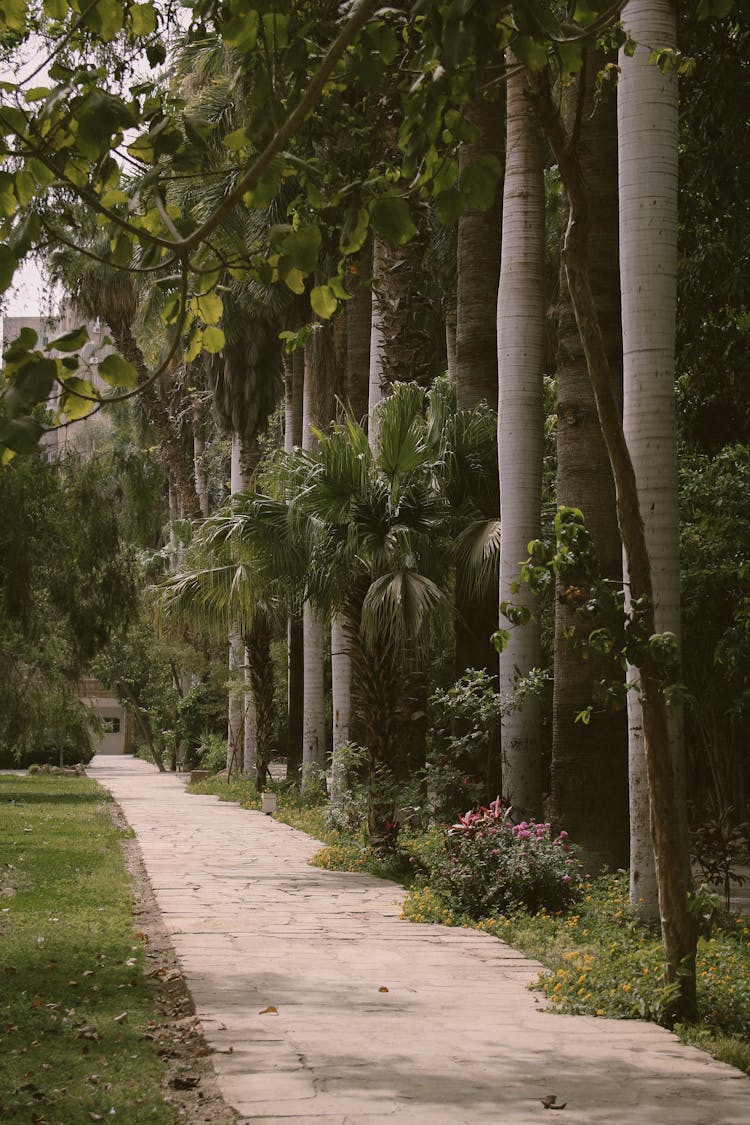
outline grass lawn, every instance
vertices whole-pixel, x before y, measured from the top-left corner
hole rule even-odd
[[[389,855],[371,850],[364,840],[330,827],[323,806],[307,806],[292,792],[280,792],[277,818],[323,841],[325,846],[312,858],[311,864],[332,870],[363,871],[402,882],[407,888],[403,916],[414,922],[473,927],[495,935],[547,967],[538,984],[556,1010],[571,1013],[660,1021],[665,992],[660,935],[630,915],[627,900],[627,880],[624,874],[604,876],[589,883],[580,902],[566,914],[518,912],[476,921],[462,915],[433,891],[425,877],[417,874],[428,869],[437,849],[442,849],[442,830],[400,835],[398,853]],[[750,1074],[750,918],[720,914],[699,943],[697,966],[700,1023],[675,1028],[680,1037]],[[260,807],[251,782],[210,779],[192,788],[197,792],[212,793],[250,808]]]
[[[94,782],[84,778],[0,776],[0,1057],[0,1121],[68,1125],[100,1120],[130,1123],[177,1121],[176,1108],[166,1102],[161,1087],[165,1066],[144,1034],[154,1015],[154,988],[143,972],[143,942],[133,928],[130,886],[119,842],[124,831],[113,825],[109,795]]]

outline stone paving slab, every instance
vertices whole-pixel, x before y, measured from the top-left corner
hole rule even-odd
[[[369,876],[322,871],[306,865],[318,842],[259,813],[184,792],[184,781],[137,759],[99,756],[86,771],[112,792],[137,836],[147,870],[210,1047],[222,1092],[244,1121],[320,1125],[379,1125],[389,1122],[443,1125],[490,1115],[509,1125],[532,1125],[546,1113],[540,1099],[552,1093],[565,1105],[564,1125],[750,1125],[750,1077],[678,1041],[670,1032],[647,1023],[552,1014],[528,987],[541,968],[496,939],[475,931],[411,924],[400,919],[401,887]]]

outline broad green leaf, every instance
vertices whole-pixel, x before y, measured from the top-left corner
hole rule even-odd
[[[54,360],[43,358],[25,365],[17,374],[17,384],[24,397],[30,402],[35,404],[46,401],[50,394],[54,385],[57,373],[57,365]]]
[[[526,35],[518,35],[513,41],[513,50],[516,56],[532,71],[542,70],[547,64],[547,47],[543,42]]]
[[[4,0],[2,7],[2,22],[5,30],[16,32],[23,32],[26,28],[26,5],[24,0]]]
[[[328,286],[338,300],[348,301],[353,296],[345,290],[343,277],[340,275],[329,278]]]
[[[292,231],[283,238],[278,247],[279,251],[290,259],[292,265],[306,274],[311,273],[317,264],[318,252],[322,239],[321,231],[317,225],[310,224]]]
[[[203,346],[203,332],[195,325],[191,332],[189,342],[184,354],[185,363],[190,364],[195,360],[202,350]]]
[[[45,15],[52,20],[62,21],[67,14],[69,6],[66,0],[44,0],[43,7]]]
[[[453,187],[445,191],[440,192],[435,199],[435,208],[439,219],[444,225],[448,225],[457,221],[464,209],[464,200],[462,194],[457,188]]]
[[[243,127],[230,132],[223,140],[223,145],[231,152],[238,151],[248,145],[248,135],[246,129]]]
[[[9,238],[9,244],[13,252],[20,261],[29,251],[34,243],[39,239],[41,232],[41,224],[39,216],[36,212],[30,212],[16,225]]]
[[[407,202],[403,197],[395,195],[384,195],[373,201],[370,210],[370,219],[375,230],[389,241],[398,245],[407,243],[417,232]]]
[[[151,4],[145,3],[143,4],[134,4],[130,9],[132,32],[134,36],[139,37],[147,36],[151,34],[156,30],[157,24],[157,18],[155,9]]]
[[[208,326],[203,332],[203,348],[211,354],[217,354],[222,351],[225,346],[225,337],[224,333],[220,328],[213,326]]]
[[[583,51],[581,42],[567,42],[563,41],[556,44],[556,49],[560,62],[560,71],[563,78],[578,73],[581,69],[583,58]]]
[[[213,325],[218,323],[221,318],[223,311],[223,306],[221,298],[214,291],[203,295],[195,297],[191,299],[190,306],[193,310],[203,321],[207,325]]]
[[[172,293],[167,299],[164,307],[160,315],[162,322],[167,325],[173,324],[179,319],[181,311],[181,299],[179,293]]]
[[[346,217],[342,228],[339,245],[341,253],[345,255],[353,254],[359,251],[366,240],[369,228],[369,214],[367,208],[362,208],[357,211],[350,212]]]
[[[301,295],[305,292],[305,276],[299,269],[292,268],[283,275],[284,282],[293,293]]]
[[[120,204],[127,203],[128,199],[127,193],[118,188],[114,188],[105,192],[100,199],[101,205],[107,208],[111,208]]]
[[[44,427],[34,418],[26,416],[23,416],[3,422],[0,426],[0,443],[15,453],[28,454],[36,451],[39,439],[44,431]]]
[[[50,342],[49,348],[66,353],[80,350],[89,340],[89,335],[86,326],[81,326]]]
[[[279,178],[276,174],[272,174],[268,177],[263,179],[253,188],[244,194],[243,201],[247,207],[255,209],[262,209],[268,206],[275,198],[278,192]]]
[[[252,10],[241,15],[228,20],[220,25],[220,34],[223,42],[241,51],[250,52],[255,48],[259,26],[259,16],[257,10]]]
[[[37,345],[38,339],[37,333],[29,327],[24,326],[20,331],[18,336],[12,341],[6,342],[6,347],[5,354],[6,360],[11,360],[14,356],[27,353]]]
[[[14,187],[15,193],[20,205],[23,206],[29,202],[34,196],[36,189],[36,183],[30,173],[26,169],[22,169],[15,174],[14,183]]]
[[[312,289],[310,296],[311,305],[315,313],[323,319],[329,319],[335,312],[338,306],[337,298],[329,285],[322,285]]]
[[[114,352],[105,358],[98,366],[98,372],[102,379],[110,385],[116,387],[132,388],[138,384],[138,372],[133,366]]]
[[[93,385],[87,380],[81,379],[75,376],[65,379],[63,396],[59,407],[58,414],[65,417],[68,422],[78,420],[89,415],[97,404],[99,397]]]
[[[47,87],[35,87],[26,91],[24,97],[27,104],[31,104],[37,101],[45,100],[50,95],[50,89]]]
[[[473,210],[482,211],[489,209],[495,203],[498,193],[498,189],[503,173],[503,168],[499,159],[491,154],[484,154],[462,170],[460,184],[460,189],[468,207]]]
[[[12,283],[15,271],[18,264],[18,260],[9,247],[5,244],[0,244],[0,292],[3,292],[9,288]]]
[[[289,16],[280,12],[268,12],[263,15],[264,31],[271,50],[278,50],[287,47],[289,42],[288,35]]]

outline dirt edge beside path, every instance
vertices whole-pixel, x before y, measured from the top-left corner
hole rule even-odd
[[[240,1120],[240,1115],[226,1103],[221,1093],[211,1058],[212,1053],[207,1043],[190,994],[145,869],[137,839],[134,834],[123,835],[120,841],[127,871],[130,877],[133,902],[133,923],[135,934],[142,940],[145,958],[144,973],[155,982],[154,998],[155,1016],[147,1032],[166,1067],[163,1089],[165,1100],[177,1108],[179,1119],[193,1125],[233,1125]],[[120,806],[111,798],[112,817],[118,828],[132,832]]]

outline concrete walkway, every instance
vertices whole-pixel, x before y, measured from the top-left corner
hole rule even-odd
[[[750,1122],[750,1079],[647,1023],[555,1015],[544,1011],[540,998],[526,988],[540,968],[497,940],[474,931],[411,924],[400,919],[400,887],[368,876],[319,871],[306,864],[319,845],[308,837],[261,814],[184,792],[184,781],[133,758],[99,757],[86,772],[110,789],[136,833],[146,867],[209,1043],[224,1097],[248,1121],[319,1125],[378,1125],[392,1121],[434,1125],[488,1119],[510,1125],[537,1123],[547,1112],[540,1100],[551,1094],[565,1104],[564,1125],[746,1125]]]

